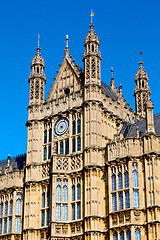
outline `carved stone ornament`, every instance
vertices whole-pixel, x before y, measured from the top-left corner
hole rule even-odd
[[[68,232],[68,226],[66,225],[62,225],[62,233],[64,234]]]
[[[131,217],[130,212],[126,212],[125,215],[125,220],[126,222],[130,222],[131,221]]]
[[[135,220],[138,221],[140,220],[140,211],[134,211]]]
[[[60,233],[61,231],[61,225],[60,224],[56,224],[55,227],[56,233]]]
[[[113,215],[112,218],[112,223],[113,225],[117,224],[117,215]]]
[[[119,215],[119,221],[120,223],[124,223],[124,215],[125,214],[121,213]]]

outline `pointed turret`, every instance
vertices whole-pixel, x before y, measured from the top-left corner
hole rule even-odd
[[[33,59],[31,63],[31,70],[29,78],[30,88],[29,101],[29,105],[40,104],[44,102],[44,86],[46,82],[45,73],[44,74],[45,64],[44,60],[42,57],[40,52],[41,48],[39,46],[39,39],[38,42],[38,47],[35,49],[37,50],[36,54]]]
[[[101,75],[100,71],[101,67],[101,62],[102,56],[101,58],[101,53],[99,50],[99,45],[100,45],[98,37],[95,32],[93,23],[91,21],[89,33],[87,35],[85,39],[85,45],[84,43],[85,49],[83,57],[85,74],[85,84],[89,84],[93,83],[96,84],[101,85]]]
[[[139,68],[135,76],[135,80],[136,86],[134,90],[135,101],[136,111],[141,117],[145,117],[146,115],[146,111],[145,111],[147,100],[148,102],[148,96],[149,98],[151,94],[150,90],[150,86],[149,88],[148,83],[149,79],[147,74],[144,69],[143,64],[140,57]]]
[[[154,120],[153,109],[153,105],[154,105],[151,101],[151,100],[149,95],[146,105],[146,132],[149,133],[151,133],[149,132],[155,133]]]

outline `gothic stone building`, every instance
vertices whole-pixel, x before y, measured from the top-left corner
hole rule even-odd
[[[160,115],[153,116],[153,105],[150,98],[151,93],[148,84],[148,77],[141,60],[135,79],[136,86],[134,92],[136,108],[135,113],[123,97],[122,87],[117,88],[113,77],[108,85],[101,80],[101,53],[99,49],[100,42],[94,30],[94,26],[91,22],[89,31],[85,39],[83,59],[84,69],[79,68],[69,53],[68,43],[66,44],[65,53],[62,64],[46,100],[44,97],[44,88],[46,81],[44,70],[45,64],[40,52],[39,43],[36,54],[31,63],[31,72],[29,78],[30,89],[29,94],[28,119],[26,125],[28,129],[27,148],[27,154],[13,158],[9,157],[0,163],[0,240],[40,240],[44,239],[57,240],[154,240],[160,240],[160,178],[159,174],[160,166]]]

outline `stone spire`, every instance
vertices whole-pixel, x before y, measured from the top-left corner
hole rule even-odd
[[[31,70],[29,78],[30,88],[29,101],[29,105],[38,104],[40,104],[44,102],[44,84],[46,83],[45,72],[44,74],[45,64],[44,60],[42,57],[40,52],[41,48],[39,46],[39,39],[38,41],[38,46],[36,49],[37,51],[31,63]]]
[[[150,96],[149,95],[146,105],[146,131],[147,133],[151,132],[155,133],[154,122],[153,107],[154,104],[151,102]]]
[[[134,90],[135,101],[136,111],[141,117],[145,117],[146,115],[146,111],[145,111],[147,100],[148,102],[148,96],[149,98],[151,94],[150,90],[150,86],[149,88],[148,83],[149,79],[147,74],[144,69],[142,61],[140,57],[139,68],[135,76],[135,80],[136,86]]]
[[[85,39],[84,45],[85,47],[85,49],[83,57],[85,74],[85,84],[89,84],[93,83],[96,84],[101,85],[101,75],[100,70],[101,66],[101,62],[102,56],[101,58],[101,53],[99,50],[99,45],[100,45],[98,37],[95,32],[93,23],[91,22],[90,26],[89,24],[90,29]]]

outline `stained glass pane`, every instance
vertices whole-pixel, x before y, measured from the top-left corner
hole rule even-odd
[[[49,225],[50,221],[50,210],[48,208],[47,213],[47,227]]]
[[[112,191],[115,191],[116,189],[116,175],[113,175],[112,178]]]
[[[81,138],[79,136],[77,139],[77,151],[80,151],[81,149]]]
[[[60,144],[60,154],[63,154],[63,141],[61,141]]]
[[[75,152],[75,138],[73,138],[72,141],[72,152]]]
[[[4,218],[4,233],[7,233],[7,218]]]
[[[44,144],[47,143],[47,130],[45,130],[44,133]]]
[[[45,210],[43,210],[42,213],[42,226],[46,225],[45,224]]]
[[[120,240],[124,240],[124,232],[122,230],[120,233]]]
[[[65,154],[69,154],[69,140],[68,138],[65,142]]]
[[[45,191],[42,195],[42,208],[45,208]]]
[[[8,214],[8,202],[9,201],[5,202],[5,216],[9,215]]]
[[[118,240],[118,236],[117,231],[115,234],[114,232],[113,238],[114,240]]]
[[[53,141],[52,140],[52,129],[50,127],[49,132],[49,142]]]

